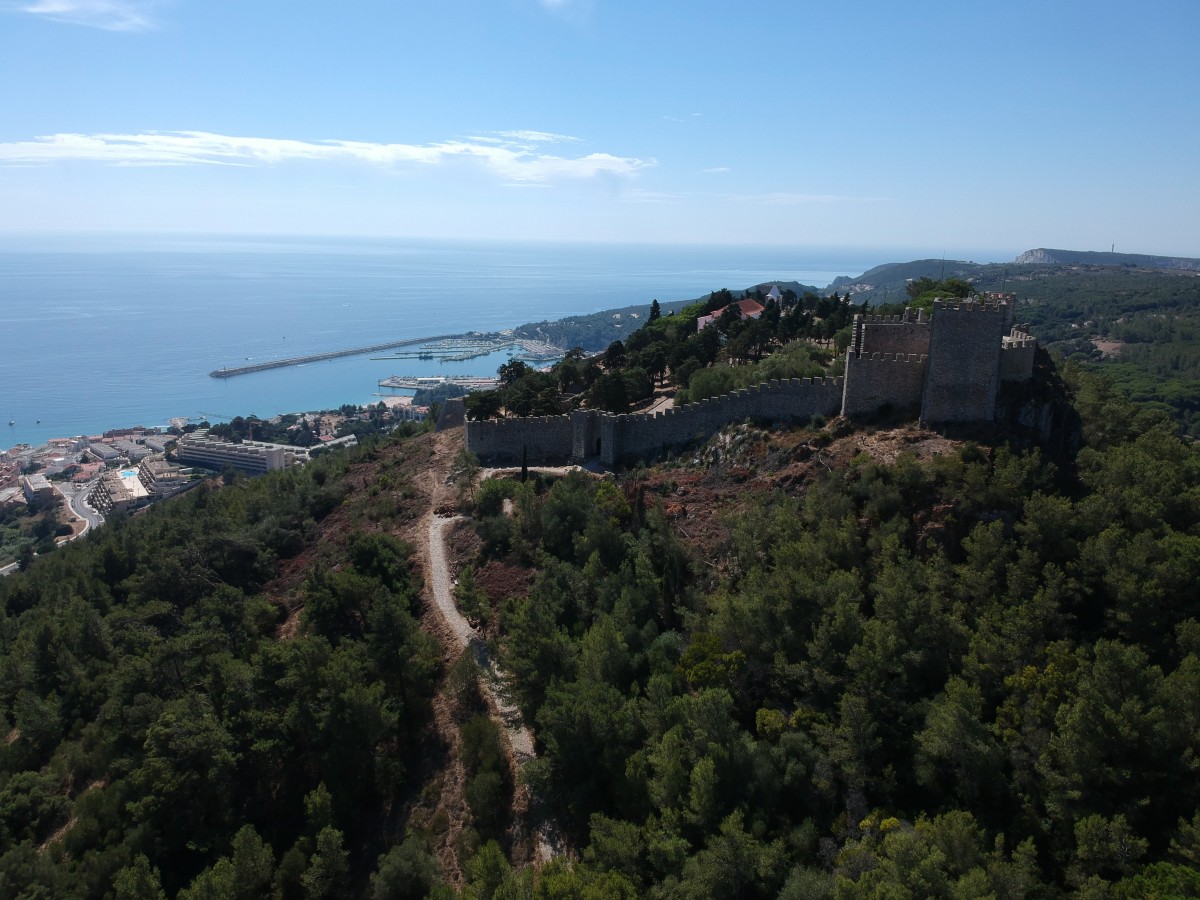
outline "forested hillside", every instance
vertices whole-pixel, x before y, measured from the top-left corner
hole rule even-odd
[[[1200,889],[1200,600],[1200,459],[1157,414],[1140,412],[1094,378],[1073,375],[1088,444],[1069,469],[1001,445],[947,444],[915,430],[890,436],[820,430],[783,436],[747,426],[716,440],[714,450],[671,466],[630,472],[617,483],[575,475],[538,489],[533,482],[487,482],[477,498],[478,564],[530,567],[531,587],[494,608],[493,636],[544,751],[532,779],[574,833],[582,869],[618,878],[629,894],[668,897],[859,897],[1194,896]],[[501,497],[512,496],[513,515],[502,513]]]
[[[458,430],[375,442],[256,480],[224,479],[101,528],[0,583],[0,897],[300,897],[842,897],[1183,897],[1200,895],[1200,457],[1161,411],[1129,401],[1106,381],[1068,362],[1052,402],[1074,404],[1082,445],[1059,441],[1054,457],[993,429],[947,437],[899,420],[739,424],[681,455],[618,473],[480,473]],[[727,380],[826,363],[857,307],[846,297],[787,296],[754,320],[729,314],[697,333],[694,317],[729,300],[721,291],[706,302],[654,320],[598,361],[570,355],[552,376],[511,366],[502,407],[562,400],[561,390],[600,406],[605,383],[674,380],[697,399]],[[451,582],[423,542],[435,524],[451,529],[453,596],[480,642],[461,655],[429,598],[429,581]],[[537,756],[519,768],[505,737],[510,723],[485,696],[508,694],[535,735]],[[537,858],[530,823],[553,835],[561,855]],[[482,689],[477,660],[491,657],[509,681]]]
[[[391,843],[401,798],[420,786],[411,783],[414,750],[427,723],[439,659],[435,641],[417,627],[420,582],[410,564],[411,549],[388,532],[414,514],[404,477],[366,452],[354,462],[345,454],[330,454],[300,470],[202,487],[127,520],[119,518],[11,578],[0,579],[0,731],[0,895],[7,897],[172,897],[345,896],[359,892]]]

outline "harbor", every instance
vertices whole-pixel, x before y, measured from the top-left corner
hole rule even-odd
[[[409,390],[427,390],[447,385],[453,385],[462,388],[467,391],[486,390],[494,389],[499,385],[496,377],[474,376],[406,376],[394,375],[379,381],[378,385],[382,388]]]
[[[268,370],[357,355],[363,355],[408,346],[417,346],[439,341],[452,340],[457,338],[466,339],[469,335],[440,335],[436,336],[404,340],[308,355],[276,359],[244,366],[226,367],[211,371],[209,375],[215,378],[229,378]]]
[[[313,354],[264,361],[242,366],[225,367],[209,372],[211,377],[224,379],[279,368],[302,365],[321,361],[411,347],[416,348],[387,356],[371,357],[376,360],[436,359],[441,362],[462,362],[486,356],[508,349],[513,357],[536,366],[551,364],[561,358],[562,350],[547,342],[513,338],[510,333],[489,334],[468,333],[418,338]]]
[[[495,334],[474,334],[426,339],[417,349],[383,357],[372,357],[380,360],[435,359],[441,362],[462,362],[484,357],[507,350],[513,358],[530,363],[536,367],[554,362],[561,358],[563,351],[554,345],[541,341],[514,338],[508,331]]]

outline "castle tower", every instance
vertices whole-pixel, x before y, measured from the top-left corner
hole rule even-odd
[[[1001,342],[1011,326],[1012,307],[1009,303],[935,302],[930,336],[929,355],[922,404],[921,422],[924,426],[960,423],[982,423],[992,421],[1000,378]]]

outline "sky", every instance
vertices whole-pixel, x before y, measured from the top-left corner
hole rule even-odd
[[[1038,247],[1200,256],[1200,4],[1193,0],[985,2],[962,0],[786,0],[435,0],[0,0],[0,236],[49,232],[283,234],[869,248],[901,247],[983,261]]]

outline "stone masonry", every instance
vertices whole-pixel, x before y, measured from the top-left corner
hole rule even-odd
[[[1022,327],[1012,327],[1012,303],[935,302],[932,318],[921,311],[906,310],[902,316],[856,316],[844,376],[776,381],[653,414],[614,415],[596,410],[576,410],[569,415],[466,422],[466,447],[486,463],[519,464],[523,456],[531,465],[595,459],[607,467],[655,456],[706,439],[725,426],[749,418],[777,421],[805,421],[815,416],[842,415],[852,418],[868,417],[886,409],[918,412],[923,426],[992,422],[1000,381],[1027,381],[1032,375],[1036,340]]]

